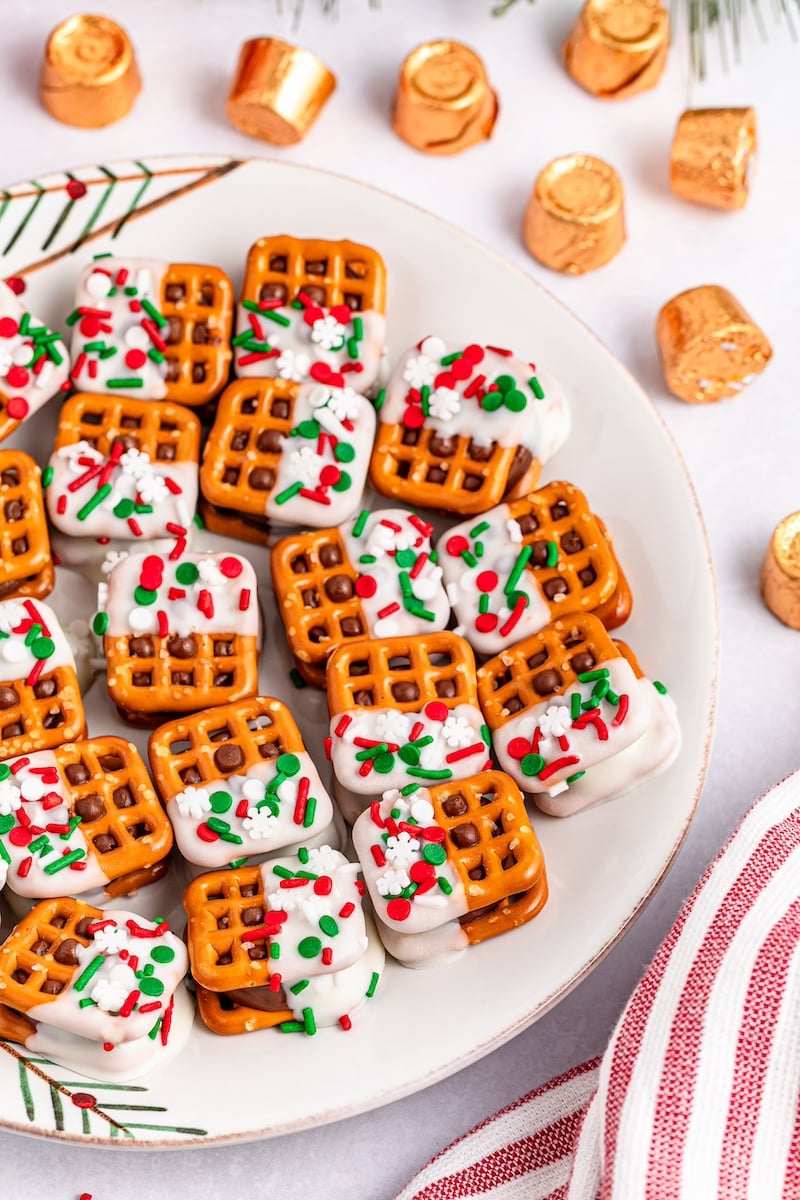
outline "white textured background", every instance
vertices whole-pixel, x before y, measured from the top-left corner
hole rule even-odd
[[[760,562],[774,523],[800,505],[798,385],[794,373],[797,342],[800,152],[796,129],[800,51],[772,21],[770,3],[763,2],[769,44],[747,24],[744,63],[725,74],[712,39],[709,82],[691,87],[681,45],[656,91],[620,104],[598,102],[573,85],[561,67],[558,49],[579,5],[576,0],[523,1],[501,21],[489,18],[489,0],[385,0],[377,13],[363,0],[340,0],[340,20],[322,18],[317,0],[307,0],[300,32],[292,33],[293,0],[245,0],[106,0],[99,9],[127,24],[146,85],[132,116],[107,130],[85,131],[59,126],[38,106],[38,64],[49,28],[72,11],[60,0],[0,0],[0,143],[3,184],[64,167],[173,152],[273,153],[227,125],[223,103],[241,42],[262,33],[294,38],[319,53],[339,77],[339,88],[304,144],[275,156],[342,172],[402,195],[470,231],[524,266],[593,328],[647,388],[675,434],[693,475],[705,514],[717,571],[722,629],[722,670],[716,741],[706,791],[683,851],[647,912],[587,981],[538,1024],[490,1057],[415,1097],[346,1122],[262,1144],[162,1153],[100,1151],[0,1135],[3,1166],[0,1196],[15,1200],[72,1200],[83,1190],[100,1200],[242,1197],[263,1200],[387,1200],[427,1158],[471,1125],[528,1089],[600,1050],[627,996],[701,872],[754,797],[798,764],[798,637],[768,615],[757,597]],[[683,406],[664,393],[652,330],[658,307],[681,289],[707,282],[729,286],[769,334],[777,356],[765,376],[739,399],[703,408]],[[518,237],[521,215],[535,175],[550,158],[575,149],[598,154],[617,166],[626,187],[629,242],[620,257],[597,274],[578,279],[553,276],[527,257]],[[483,53],[502,111],[492,142],[454,159],[426,158],[393,137],[388,116],[399,62],[412,45],[435,36],[459,37]],[[684,107],[749,103],[757,105],[762,149],[752,199],[744,213],[727,214],[694,208],[674,198],[667,187],[669,147],[677,116]]]

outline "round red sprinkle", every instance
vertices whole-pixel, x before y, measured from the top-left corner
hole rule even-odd
[[[318,382],[325,383],[330,382],[332,373],[331,367],[327,363],[321,362],[316,362],[311,365],[309,372],[311,378]],[[307,309],[304,314],[307,320],[307,313],[310,311]]]
[[[362,575],[357,578],[355,584],[355,590],[357,595],[361,598],[368,598],[374,595],[377,590],[377,583],[373,577],[366,575]]]
[[[462,535],[453,535],[446,541],[446,549],[449,554],[455,557],[459,556],[469,548],[469,543],[466,537]]]
[[[72,1103],[77,1107],[87,1109],[96,1107],[97,1103],[97,1098],[91,1094],[86,1092],[74,1092],[71,1096]]]
[[[9,839],[14,846],[25,847],[33,840],[33,836],[27,828],[21,827],[16,827],[11,829],[9,835]]]
[[[498,617],[490,613],[478,614],[475,622],[476,630],[481,633],[492,633],[498,624]]]
[[[493,571],[487,570],[481,572],[477,578],[477,583],[478,589],[482,592],[490,592],[495,589],[498,583],[498,575]]]
[[[388,902],[386,912],[387,916],[392,920],[400,922],[406,920],[410,916],[411,910],[411,905],[408,899],[402,898],[395,898]]]
[[[413,863],[409,870],[409,877],[411,881],[420,884],[431,878],[435,875],[435,869],[432,864],[424,861],[418,861]]]
[[[7,285],[16,295],[20,295],[24,293],[26,289],[26,282],[20,277],[10,277],[5,281]]]
[[[219,836],[217,833],[210,829],[206,823],[202,822],[198,826],[196,831],[199,838],[206,842],[213,842],[218,840]]]
[[[7,381],[10,386],[14,388],[24,388],[28,384],[30,377],[28,370],[23,365],[12,365],[8,371],[7,376]]]
[[[445,721],[449,714],[449,709],[442,701],[432,701],[425,705],[424,713],[430,720],[437,721]]]
[[[406,428],[414,429],[419,428],[424,424],[424,415],[420,406],[410,406],[406,408],[403,417],[403,423]]]
[[[157,591],[161,585],[163,578],[160,573],[150,572],[143,569],[140,576],[140,587],[145,590],[153,592]]]
[[[326,464],[320,472],[320,483],[325,486],[332,486],[339,482],[341,476],[341,472],[339,468],[332,464]]]
[[[441,844],[445,842],[446,834],[445,830],[438,826],[425,827],[422,831],[422,836],[426,841]]]
[[[70,180],[66,186],[66,191],[70,198],[74,200],[82,198],[87,192],[87,188],[85,184],[79,180]]]
[[[436,388],[440,387],[453,388],[456,382],[454,377],[450,370],[449,370],[438,373],[434,380],[434,387]]]
[[[450,371],[455,380],[464,381],[468,379],[472,373],[472,366],[467,358],[463,357],[454,361],[450,367]]]
[[[93,316],[84,316],[81,320],[79,326],[80,333],[87,337],[94,337],[100,332],[100,323],[99,319]]]
[[[229,556],[222,559],[220,563],[220,569],[224,576],[228,578],[236,578],[242,573],[243,567],[241,560],[234,557]]]
[[[147,356],[141,348],[135,347],[128,350],[125,355],[125,363],[127,367],[133,370],[137,370],[144,366]]]
[[[327,895],[331,893],[332,889],[332,881],[330,877],[326,876],[321,876],[314,881],[313,889],[316,895]]]
[[[162,559],[156,555],[148,555],[143,562],[143,570],[151,571],[160,575],[163,575],[164,564]]]
[[[475,365],[481,362],[484,357],[484,350],[479,344],[471,344],[465,348],[463,355],[471,364]]]
[[[510,740],[507,747],[509,755],[516,760],[520,760],[530,752],[531,748],[531,744],[529,740],[523,737],[515,737]]]
[[[29,409],[29,404],[23,397],[12,397],[7,401],[6,410],[9,417],[15,420],[22,420],[28,415]]]
[[[6,338],[10,338],[16,335],[18,331],[18,324],[12,317],[4,317],[0,319],[0,337]]]

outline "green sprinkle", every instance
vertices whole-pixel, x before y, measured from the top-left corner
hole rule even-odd
[[[292,668],[289,673],[289,677],[294,686],[299,689],[304,688],[307,686],[305,681],[300,674],[300,673],[296,668]]]
[[[581,696],[579,692],[572,693],[570,698],[571,712],[571,717],[573,721],[577,720],[580,716],[581,708]]]
[[[150,1040],[155,1040],[159,1033],[161,1027],[162,1021],[162,1017],[158,1017],[154,1025],[147,1035]]]
[[[29,648],[35,640],[42,634],[42,625],[39,623],[35,623],[30,628],[25,636],[24,643]]]
[[[317,802],[316,798],[310,796],[307,801],[306,810],[303,822],[303,828],[309,828],[313,823],[315,818]]]
[[[109,618],[107,612],[97,612],[94,617],[92,627],[93,631],[96,636],[104,636],[107,630],[109,622]]]
[[[464,550],[461,555],[462,559],[466,562],[469,567],[473,568],[478,565],[478,559],[468,550]]]
[[[137,604],[143,606],[149,606],[156,602],[158,597],[158,591],[146,589],[140,586],[136,586],[134,593],[134,598]]]
[[[160,997],[164,992],[164,985],[162,981],[152,976],[144,976],[139,981],[139,987],[141,992],[145,995],[156,998]]]
[[[49,465],[44,470],[42,477],[42,485],[45,489],[51,484],[54,473],[54,468]]]
[[[130,378],[121,378],[107,379],[106,386],[113,389],[126,389],[131,388],[136,389],[144,387],[144,380],[135,376]]]
[[[155,970],[153,963],[147,963],[143,968],[141,972],[137,972],[137,975],[139,978],[144,977],[148,977],[153,975]]]
[[[427,862],[435,866],[441,865],[446,861],[447,855],[444,847],[436,843],[426,843],[423,848],[423,859]]]
[[[419,751],[412,745],[408,744],[401,747],[399,751],[400,760],[407,765],[414,766],[418,765],[420,756]]]
[[[304,485],[302,481],[297,481],[280,493],[274,497],[276,503],[282,505],[292,498],[302,489]]]
[[[585,775],[585,771],[581,771],[577,772],[572,775],[566,778],[566,782],[568,786],[571,785]]]
[[[148,357],[153,361],[159,364],[165,362],[165,355],[155,347],[148,350]]]
[[[490,529],[490,523],[485,520],[470,530],[470,537],[474,539],[479,537]]]
[[[443,366],[448,366],[462,357],[463,352],[457,351],[441,358],[440,363]]]
[[[405,571],[400,571],[399,576],[399,582],[402,596],[406,598],[413,598],[413,586],[407,572]]]
[[[209,829],[216,833],[221,834],[230,832],[230,824],[218,817],[209,817],[206,822]]]
[[[32,654],[37,660],[46,659],[54,653],[55,649],[55,643],[50,637],[37,637],[31,647]]]
[[[231,338],[231,346],[235,348],[246,345],[253,338],[252,330],[249,329]],[[246,307],[249,302],[243,302]]]
[[[344,471],[341,471],[339,480],[331,486],[335,492],[343,492],[348,490],[352,484],[352,479],[348,472]]]
[[[375,746],[366,748],[355,753],[356,760],[361,761],[374,758],[388,751],[388,743],[382,743]]]
[[[592,696],[595,701],[598,702],[605,698],[609,689],[609,682],[608,677],[597,681],[592,690]]]
[[[487,391],[480,401],[480,406],[483,410],[491,412],[495,411],[500,408],[503,402],[502,394],[498,391]]]
[[[260,315],[284,327],[290,326],[291,322],[290,318],[287,317],[275,310],[271,309],[265,309],[263,310],[259,310],[259,315]]]
[[[475,556],[479,559],[483,557],[484,553],[484,544],[480,541],[475,541],[473,548]]]
[[[481,593],[479,601],[479,613],[484,614],[488,613],[490,604],[490,598],[488,593]]]
[[[172,962],[175,956],[174,950],[170,947],[166,945],[158,945],[151,952],[151,958],[156,962],[160,964],[166,964]]]
[[[30,843],[28,848],[31,853],[41,853],[42,858],[48,853],[52,852],[52,847],[47,836],[43,834]]]
[[[369,554],[365,554],[360,556],[358,560],[360,564],[369,565],[373,564],[377,561],[377,557]]]
[[[375,410],[378,411],[383,407],[386,397],[386,388],[379,390],[379,392],[372,402]]]
[[[0,858],[8,864],[11,864],[11,858],[7,849],[4,843],[0,840]]]
[[[419,785],[415,783],[410,784],[406,785],[402,788],[400,790],[401,795],[405,796],[410,795],[419,790]]]
[[[552,568],[556,566],[558,562],[558,547],[556,543],[550,540],[547,544],[547,553],[546,566]]]
[[[294,1020],[281,1023],[279,1026],[280,1031],[284,1033],[305,1032],[305,1027],[304,1022]]]
[[[352,532],[354,537],[360,537],[370,514],[369,514],[368,510],[362,510],[356,520],[354,524]]]
[[[179,584],[188,585],[194,584],[199,577],[199,572],[198,567],[193,563],[187,562],[179,565],[176,570],[175,576],[176,580]]]
[[[506,374],[502,374],[496,378],[495,382],[499,390],[503,393],[509,392],[515,388],[516,382],[513,376]]]
[[[304,958],[309,959],[317,957],[320,953],[322,949],[322,944],[320,939],[315,936],[309,936],[300,941],[297,948],[300,955]]]
[[[269,942],[269,958],[277,961],[280,957],[281,949],[280,945],[277,941],[273,940]]]
[[[506,393],[504,397],[505,406],[511,411],[516,413],[521,412],[527,407],[527,400],[525,396],[521,391],[515,389]]]
[[[289,869],[279,865],[275,865],[272,869],[272,873],[280,878],[294,878],[294,873]]]
[[[372,972],[371,979],[366,994],[367,998],[371,998],[373,997],[379,982],[380,976],[378,972]]]
[[[219,835],[221,841],[231,844],[239,845],[243,844],[243,839],[231,831],[220,831]]]
[[[106,347],[105,342],[101,340],[96,340],[94,341],[85,343],[84,347],[84,351],[89,353],[104,350]]]
[[[248,860],[248,855],[243,857],[239,858],[232,861],[228,864],[228,868],[233,870],[238,868],[245,864]]]
[[[159,328],[164,328],[168,323],[166,319],[147,298],[142,298],[141,303],[142,306],[151,318],[156,323]]]
[[[481,727],[480,731],[483,741],[488,748],[491,744],[491,732],[487,724],[483,723]]]
[[[617,706],[619,703],[620,698],[618,694],[609,689],[606,694],[605,698],[608,703]]]
[[[373,761],[373,768],[379,774],[389,774],[394,768],[394,754],[387,752],[377,754]]]
[[[73,991],[82,991],[103,965],[104,961],[104,955],[97,955],[87,966],[75,982],[73,986]]]
[[[597,703],[594,696],[590,696],[587,700],[582,703],[581,707],[584,712],[589,711],[595,708]]]
[[[131,296],[137,296],[137,288],[134,286],[124,287],[124,295]]]
[[[69,315],[66,319],[66,324],[70,327],[72,326],[79,320],[80,316],[78,309],[74,309]]]
[[[426,770],[422,768],[409,768],[407,774],[420,778],[438,780],[443,780],[452,778],[453,773],[450,769],[436,770]]]
[[[301,768],[301,764],[299,758],[293,754],[281,754],[276,761],[276,770],[290,778],[297,774]]]
[[[78,861],[86,856],[85,850],[79,848],[44,866],[44,872],[50,876]]]
[[[309,419],[300,422],[292,431],[292,433],[309,440],[315,440],[321,432],[321,428],[318,422],[314,419]]]
[[[395,555],[395,561],[398,566],[404,570],[414,567],[417,557],[416,553],[411,549],[403,549],[397,551]]]
[[[653,685],[658,692],[662,695],[668,694],[668,690],[664,684],[657,680],[653,682]]]
[[[10,768],[8,764],[4,762],[5,763],[0,763],[0,781],[9,778],[11,774]]]
[[[199,512],[194,514],[193,521],[196,527],[200,530],[205,530],[205,524]]]
[[[319,925],[320,929],[326,936],[331,937],[338,935],[339,931],[339,927],[335,919],[329,915],[323,915],[319,920]]]
[[[97,1003],[88,997],[83,997],[79,1002],[79,1008],[83,1009],[94,1005]]]
[[[87,503],[78,511],[77,516],[78,520],[83,521],[89,516],[94,509],[101,505],[112,490],[112,484],[105,484],[98,489]]]
[[[531,753],[524,756],[520,763],[520,767],[523,774],[527,777],[534,777],[544,768],[545,764],[543,757],[535,753]]]
[[[0,834],[6,834],[15,826],[15,819],[13,815],[9,814],[0,817]]]
[[[610,673],[608,668],[599,668],[594,670],[582,673],[577,676],[579,682],[583,683],[588,682],[594,682],[608,677]]]
[[[430,621],[436,620],[436,614],[425,608],[421,601],[414,599],[406,602],[404,606],[406,610],[412,613],[419,618]]]
[[[453,888],[449,881],[444,877],[437,877],[437,883],[442,892],[447,895],[452,894]]]
[[[351,337],[347,341],[347,352],[350,359],[355,361],[359,356],[359,348],[358,339]]]
[[[309,980],[301,980],[289,989],[293,995],[298,995],[309,986]]]
[[[508,580],[505,586],[504,591],[506,595],[515,590],[521,576],[532,554],[532,545],[528,545],[523,547],[520,551]]]
[[[334,448],[334,455],[337,461],[344,463],[352,462],[355,457],[355,448],[349,443],[339,441]]]
[[[534,375],[528,380],[528,384],[534,395],[537,399],[544,399],[545,394],[537,377]]]
[[[135,511],[136,506],[134,501],[127,498],[122,498],[113,509],[113,515],[120,519],[126,519],[132,515]]]

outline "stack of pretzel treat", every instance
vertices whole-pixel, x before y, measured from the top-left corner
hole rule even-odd
[[[386,348],[386,269],[378,251],[362,244],[283,235],[260,238],[247,254],[240,302],[220,267],[100,255],[81,264],[74,307],[64,317],[72,349],[0,284],[0,441],[59,396],[58,430],[44,472],[22,451],[0,447],[0,887],[18,922],[0,946],[0,1034],[86,1074],[122,1080],[145,1071],[186,1042],[194,1013],[215,1034],[348,1030],[367,1000],[380,995],[386,954],[407,967],[436,967],[535,918],[547,901],[547,870],[533,824],[612,800],[668,767],[681,745],[676,709],[663,684],[647,679],[630,647],[613,635],[632,613],[632,591],[603,521],[577,485],[540,476],[570,433],[570,408],[556,381],[528,361],[531,351],[425,332],[410,349]],[[79,680],[86,665],[62,628],[55,565],[81,573],[98,592],[92,627],[109,726],[88,730]],[[287,705],[276,673],[283,637],[297,688]],[[175,912],[187,920],[185,946],[169,929]],[[272,592],[278,620],[261,613]],[[146,755],[120,729],[148,741]]]

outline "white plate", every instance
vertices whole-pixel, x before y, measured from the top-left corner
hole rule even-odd
[[[552,897],[541,916],[520,931],[470,950],[449,967],[419,973],[388,965],[377,996],[356,1017],[351,1033],[326,1029],[312,1039],[269,1031],[233,1039],[215,1038],[197,1022],[188,1048],[164,1069],[127,1088],[82,1082],[47,1064],[20,1061],[16,1049],[0,1042],[0,1127],[109,1144],[188,1145],[270,1136],[353,1115],[422,1089],[493,1050],[540,1017],[584,977],[618,939],[659,884],[685,835],[702,787],[712,730],[716,686],[717,626],[712,567],[698,506],[678,452],[643,391],[590,332],[525,274],[461,232],[403,201],[346,179],[299,167],[260,161],[186,158],[88,168],[72,173],[88,190],[72,201],[65,173],[10,189],[5,205],[0,192],[0,271],[4,277],[22,274],[33,311],[57,326],[64,320],[79,265],[103,250],[222,265],[239,287],[247,247],[260,235],[279,233],[360,240],[379,248],[388,266],[390,351],[395,354],[427,333],[512,346],[559,378],[574,408],[575,432],[546,474],[578,483],[609,526],[636,599],[633,618],[623,631],[651,678],[663,679],[676,699],[685,737],[680,759],[665,775],[626,797],[564,821],[538,816],[534,823],[544,849]],[[262,657],[262,690],[290,702],[320,767],[325,696],[293,687],[288,678],[289,661],[268,584],[267,553],[237,544],[257,565],[267,609],[267,648]],[[57,406],[53,404],[15,439],[43,462],[52,442]],[[88,696],[89,729],[95,734],[120,730],[100,680]],[[96,1097],[96,1108],[80,1108],[71,1098],[76,1091]]]

